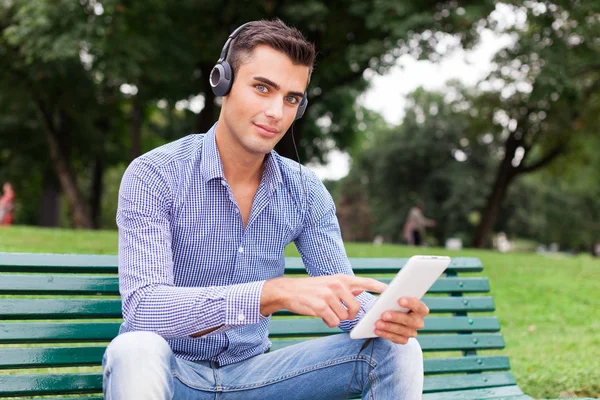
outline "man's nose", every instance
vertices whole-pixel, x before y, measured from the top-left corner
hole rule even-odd
[[[278,96],[274,96],[269,103],[267,108],[265,111],[266,116],[274,120],[278,120],[282,119],[283,113],[283,99]]]

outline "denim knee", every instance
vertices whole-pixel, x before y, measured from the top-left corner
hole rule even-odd
[[[172,351],[166,340],[159,335],[151,332],[140,331],[136,332],[127,332],[116,337],[109,345],[106,350],[105,357],[108,362],[129,363],[134,363],[138,366],[147,365],[147,363],[161,362],[172,355]]]
[[[423,371],[423,355],[421,347],[418,341],[414,338],[409,339],[406,344],[397,344],[382,338],[378,338],[375,344],[375,351],[380,355],[376,360],[377,364],[386,364],[386,368],[393,374],[402,374],[400,375],[413,374],[422,375]],[[364,351],[368,354],[369,348]]]
[[[128,332],[118,336],[110,343],[105,352],[103,360],[103,387],[105,398],[109,400],[127,400],[137,398],[156,400],[172,399],[173,387],[172,366],[173,354],[169,344],[159,335],[149,332]]]

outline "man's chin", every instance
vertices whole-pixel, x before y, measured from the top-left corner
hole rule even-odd
[[[271,141],[268,142],[263,140],[264,141],[254,141],[253,143],[249,143],[245,146],[247,151],[251,152],[250,153],[263,156],[270,153],[274,148],[276,144]]]

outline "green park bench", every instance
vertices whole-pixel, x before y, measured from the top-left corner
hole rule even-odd
[[[112,255],[77,255],[0,253],[0,397],[31,398],[38,395],[58,400],[63,394],[82,400],[102,399],[101,359],[106,346],[117,334],[121,319],[121,303],[118,292],[117,257]],[[424,399],[529,399],[518,386],[511,372],[508,357],[487,351],[503,349],[504,343],[497,317],[488,315],[494,310],[493,297],[482,295],[490,291],[488,279],[475,274],[484,269],[477,258],[454,258],[444,277],[439,278],[423,299],[432,311],[418,337],[426,356]],[[282,312],[274,316],[270,325],[270,336],[275,350],[307,339],[342,332],[338,329],[328,328],[320,319],[295,316]],[[377,277],[389,283],[391,277],[407,260],[398,258],[356,258],[351,260],[356,275]],[[306,273],[300,258],[286,258],[286,274],[299,275]],[[486,355],[477,354],[486,349]]]

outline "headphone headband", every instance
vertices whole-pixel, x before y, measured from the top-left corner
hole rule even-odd
[[[229,35],[227,40],[221,52],[220,57],[217,62],[218,63],[225,61],[229,48],[230,44],[232,41],[239,33],[244,27],[251,23],[252,22],[247,22],[237,28]]]

